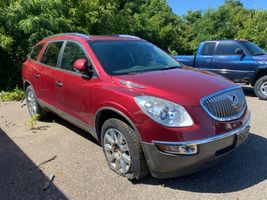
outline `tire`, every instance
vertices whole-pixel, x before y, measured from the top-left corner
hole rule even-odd
[[[254,91],[257,97],[262,100],[267,100],[267,76],[264,76],[262,77],[256,81],[254,88]]]
[[[138,180],[141,179],[149,174],[149,172],[146,161],[141,146],[139,142],[136,134],[132,128],[122,121],[114,118],[111,118],[104,122],[101,131],[101,144],[107,161],[110,168],[111,169],[118,174],[126,177],[133,180],[134,179]]]
[[[46,119],[44,118],[47,116],[47,112],[40,106],[38,102],[34,91],[32,87],[30,86],[29,85],[26,89],[26,102],[28,109],[29,113],[31,116],[32,117],[36,115],[40,116],[38,118],[38,120]]]

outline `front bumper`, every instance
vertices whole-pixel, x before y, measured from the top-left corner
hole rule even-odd
[[[181,176],[194,173],[214,165],[218,163],[226,157],[230,153],[234,151],[242,143],[247,139],[249,132],[250,114],[247,120],[241,127],[226,133],[203,139],[199,140],[195,140],[186,142],[169,142],[153,141],[153,143],[149,143],[143,142],[143,148],[147,161],[148,166],[150,170],[152,176],[156,178],[168,178]],[[179,155],[174,153],[168,152],[164,152],[159,150],[157,145],[163,145],[180,146],[193,145],[197,146],[197,151],[192,155]]]

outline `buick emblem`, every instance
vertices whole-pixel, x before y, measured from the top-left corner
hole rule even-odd
[[[237,96],[233,96],[232,99],[232,105],[236,108],[239,106],[240,102],[238,97]]]

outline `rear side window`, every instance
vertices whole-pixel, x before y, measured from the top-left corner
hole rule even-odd
[[[210,43],[205,43],[203,46],[202,50],[201,55],[213,55],[215,46],[216,43],[214,42],[208,42]]]
[[[61,68],[67,70],[71,71],[75,71],[73,67],[74,62],[78,59],[87,59],[87,57],[83,50],[82,49],[78,44],[74,42],[70,42],[68,41],[65,47],[62,59]]]
[[[63,42],[52,42],[50,43],[49,43],[45,50],[41,59],[41,63],[54,67],[56,67],[57,66],[58,56],[60,52]]]
[[[233,41],[223,41],[221,42],[220,42],[216,50],[216,55],[234,55],[238,54],[236,52],[241,49],[240,45],[237,43]]]
[[[29,57],[34,60],[37,60],[37,58],[44,44],[40,44],[36,46],[32,49],[32,50]]]

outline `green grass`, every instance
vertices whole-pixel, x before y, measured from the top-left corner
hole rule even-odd
[[[40,115],[38,114],[34,114],[36,115],[31,116],[25,123],[26,128],[29,128],[31,130],[35,129],[35,127],[39,118],[40,118]]]
[[[25,96],[25,94],[23,90],[16,88],[14,90],[10,91],[6,91],[0,92],[0,100],[3,101],[18,101],[22,100]]]

